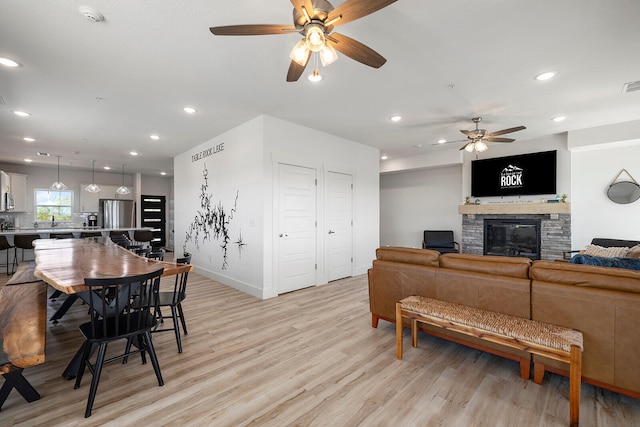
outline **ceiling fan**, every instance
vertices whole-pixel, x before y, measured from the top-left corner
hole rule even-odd
[[[464,150],[468,152],[476,151],[476,154],[487,150],[486,142],[494,142],[509,143],[516,140],[512,138],[498,137],[498,136],[526,129],[526,126],[519,126],[510,128],[488,133],[485,129],[479,129],[478,123],[483,119],[481,117],[475,117],[471,119],[475,124],[475,130],[461,130],[459,131],[467,136],[467,140],[453,141],[452,142],[468,141],[460,150]]]
[[[296,45],[290,54],[291,62],[287,75],[287,82],[296,82],[304,71],[312,53],[317,53],[324,67],[337,60],[336,50],[349,57],[361,63],[379,69],[387,60],[372,49],[361,43],[342,34],[332,32],[334,27],[345,24],[373,13],[393,3],[398,0],[345,0],[342,4],[335,8],[327,0],[290,0],[294,7],[293,12],[293,25],[274,25],[270,24],[236,25],[211,27],[210,31],[215,35],[239,36],[244,35],[262,35],[299,33],[304,37]],[[313,73],[317,75],[317,68]]]

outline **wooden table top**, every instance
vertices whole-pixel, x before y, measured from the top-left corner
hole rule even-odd
[[[91,238],[87,239],[41,239],[34,241],[36,269],[34,274],[58,290],[70,294],[87,290],[84,284],[84,278],[119,277],[149,273],[164,267],[163,276],[179,274],[183,272],[192,271],[192,265],[152,260],[138,255],[112,242],[107,238]]]

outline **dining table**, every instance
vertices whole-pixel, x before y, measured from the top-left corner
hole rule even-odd
[[[89,291],[84,282],[84,278],[115,278],[150,273],[163,268],[162,276],[170,276],[193,271],[192,265],[150,259],[136,254],[129,250],[112,242],[108,237],[91,237],[82,239],[38,239],[33,242],[35,255],[35,266],[34,275],[41,279],[55,289],[68,294],[76,294],[79,298],[88,303],[89,299]],[[75,377],[81,365],[81,349],[76,354],[63,373],[64,378],[71,379]]]

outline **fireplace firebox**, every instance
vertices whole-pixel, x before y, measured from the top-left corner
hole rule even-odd
[[[491,219],[484,219],[484,242],[483,251],[484,255],[511,256],[523,256],[535,260],[540,259],[540,219],[517,219],[513,220]]]

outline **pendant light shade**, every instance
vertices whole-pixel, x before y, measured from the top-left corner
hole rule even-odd
[[[60,181],[60,165],[59,167],[60,160],[60,156],[56,156],[57,158],[57,181],[56,181],[52,184],[50,188],[54,190],[60,191],[65,190],[68,188],[65,184]]]
[[[95,183],[95,160],[92,160],[92,184],[88,185],[85,189],[87,191],[91,193],[96,193],[101,191],[100,187],[96,184]]]
[[[125,165],[123,163],[122,168],[122,186],[119,187],[116,191],[117,194],[123,195],[130,194],[131,192],[131,190],[127,187],[125,186],[124,181],[124,167]]]

